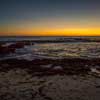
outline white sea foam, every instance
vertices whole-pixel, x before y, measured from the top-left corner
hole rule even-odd
[[[100,43],[93,42],[89,43],[90,42],[86,43],[83,42],[79,43],[45,43],[37,44],[30,46],[25,46],[25,47],[20,49],[16,49],[16,52],[12,54],[1,56],[0,59],[6,59],[17,58],[30,60],[30,59],[32,60],[36,58],[40,59],[44,58],[59,59],[72,57],[76,57],[91,58],[100,58]]]

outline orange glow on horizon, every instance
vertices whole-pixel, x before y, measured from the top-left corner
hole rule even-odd
[[[96,21],[89,17],[91,19],[76,19],[78,20],[74,19],[73,20],[61,19],[53,18],[55,19],[51,18],[51,19],[46,18],[48,19],[42,19],[38,21],[34,22],[32,20],[28,20],[20,22],[19,21],[15,23],[0,25],[0,36],[15,36],[13,35],[18,36],[100,36],[100,25],[99,20],[97,21],[96,19]]]
[[[3,35],[5,36],[8,35],[6,36],[11,35],[15,35],[22,36],[20,35],[25,36],[23,35],[28,36],[100,36],[100,28],[67,28],[69,29],[65,28],[63,29],[50,29],[52,30],[48,29],[35,29],[31,30],[33,29],[29,30],[10,30],[6,32],[0,32],[0,36],[4,36]]]
[[[90,26],[86,27],[88,26],[84,27],[80,25],[80,26],[75,25],[77,26],[74,26],[70,27],[72,26],[66,27],[68,26],[64,27],[66,26],[61,27],[55,26],[51,27],[53,26],[48,26],[50,27],[43,25],[42,27],[41,25],[39,26],[40,25],[35,26],[31,25],[27,26],[27,24],[25,24],[26,26],[21,25],[19,26],[15,26],[17,25],[13,26],[11,25],[10,27],[10,24],[7,28],[7,26],[0,27],[0,36],[15,36],[13,35],[18,36],[100,36],[100,27],[88,27]]]

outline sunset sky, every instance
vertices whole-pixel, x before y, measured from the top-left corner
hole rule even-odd
[[[12,36],[17,35],[17,36],[21,35],[28,36],[72,36],[70,35],[80,36],[85,35],[83,36],[94,35],[100,35],[100,0],[0,0],[0,36],[8,36],[8,35]]]

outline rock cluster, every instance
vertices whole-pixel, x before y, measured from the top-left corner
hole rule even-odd
[[[0,54],[5,55],[11,53],[15,53],[16,48],[17,49],[24,48],[25,45],[31,45],[32,44],[33,46],[33,43],[26,41],[22,41],[24,42],[19,42],[13,43],[7,46],[3,46],[1,43],[0,48]]]
[[[93,60],[77,59],[64,59],[60,60],[44,59],[36,59],[32,61],[23,60],[13,59],[8,59],[10,60],[5,60],[0,62],[0,71],[4,71],[4,72],[9,70],[11,69],[18,68],[23,69],[27,69],[27,71],[33,75],[43,76],[46,75],[54,75],[58,74],[63,75],[65,74],[70,75],[77,75],[81,74],[85,75],[86,74],[90,71],[91,71],[89,65],[90,67],[90,63],[97,65],[99,63],[99,59],[97,62]]]
[[[0,54],[5,55],[10,53],[14,53],[15,52],[15,48],[9,48],[9,46],[7,47],[3,47],[5,46],[0,45]]]

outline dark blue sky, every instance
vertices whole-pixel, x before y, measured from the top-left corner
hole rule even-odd
[[[93,20],[93,23],[97,23],[97,26],[100,22],[100,0],[0,0],[0,26],[3,27],[10,24],[11,25],[16,24],[16,26],[20,24],[22,24],[27,21],[31,21],[31,24],[34,26],[39,23],[40,24],[44,22],[44,23],[49,20],[49,22],[51,22],[57,19],[63,22],[71,21],[71,24],[76,21],[77,22],[78,20],[84,22],[82,21],[87,21],[89,20],[91,25],[91,20]],[[56,20],[55,22],[54,26],[56,24]]]
[[[94,16],[95,13],[97,17],[98,15],[99,17],[100,11],[100,0],[0,0],[0,22],[4,22],[9,21],[7,22],[14,20],[24,20],[32,18],[33,20],[35,19],[39,19],[37,18],[41,19],[43,17],[67,17],[67,16],[69,17],[76,16],[80,17],[81,15],[88,16],[89,14]]]

